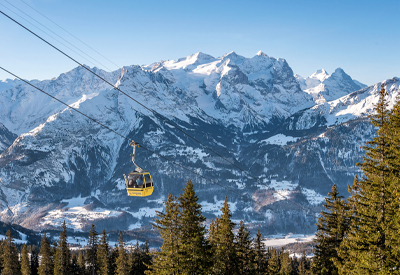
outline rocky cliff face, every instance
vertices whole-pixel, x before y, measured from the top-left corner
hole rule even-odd
[[[0,89],[0,121],[4,126],[0,127],[0,180],[1,220],[14,222],[30,228],[43,229],[58,226],[64,220],[71,229],[86,231],[93,222],[101,228],[126,230],[148,225],[157,211],[163,211],[162,202],[169,193],[179,195],[187,180],[193,180],[205,217],[214,219],[219,213],[224,197],[228,196],[235,221],[245,220],[266,233],[287,232],[314,232],[315,215],[321,210],[321,203],[334,182],[339,185],[339,191],[344,195],[357,170],[354,165],[362,159],[363,153],[359,148],[375,133],[365,116],[372,112],[379,84],[351,93],[349,87],[344,97],[315,105],[312,95],[302,90],[286,60],[272,58],[261,52],[252,58],[245,58],[233,52],[218,58],[199,53],[174,61],[164,61],[146,66],[129,66],[110,73],[94,68],[96,72],[133,98],[176,125],[258,179],[250,177],[191,139],[165,121],[92,75],[83,68],[76,68],[51,80],[31,82],[39,87],[121,134],[142,144],[151,150],[218,183],[216,184],[189,172],[141,148],[137,152],[137,163],[151,172],[156,186],[153,195],[146,198],[133,198],[126,195],[123,176],[133,169],[128,141],[26,85],[19,83]],[[398,79],[394,78],[383,83],[390,91],[392,102],[398,92]],[[347,77],[330,77],[339,83]]]

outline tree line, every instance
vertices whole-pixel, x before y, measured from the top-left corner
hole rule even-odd
[[[15,244],[10,230],[7,231],[5,239],[0,243],[0,271],[2,275],[81,275],[110,274],[133,275],[144,274],[151,262],[151,257],[147,241],[144,245],[140,246],[138,240],[135,246],[128,247],[124,242],[121,232],[119,234],[118,244],[114,248],[110,246],[105,229],[100,236],[96,231],[94,225],[92,225],[89,235],[88,243],[86,248],[78,250],[72,250],[68,244],[65,221],[62,226],[63,229],[58,240],[57,244],[51,245],[45,231],[40,244],[40,251],[33,245],[29,247],[23,244],[20,253]]]
[[[23,244],[20,253],[14,243],[10,230],[6,234],[6,238],[0,245],[1,274],[8,275],[53,275],[71,274],[75,275],[108,274],[128,275],[147,274],[291,274],[308,274],[312,264],[305,254],[299,259],[290,257],[289,252],[272,248],[266,248],[262,235],[259,230],[254,240],[244,222],[240,222],[236,233],[235,225],[232,221],[228,202],[226,197],[222,209],[222,215],[211,223],[207,231],[205,225],[205,218],[201,212],[201,208],[192,183],[188,181],[182,195],[176,197],[169,195],[165,205],[165,212],[157,212],[157,217],[153,225],[158,230],[163,241],[161,248],[150,253],[148,243],[140,247],[138,242],[134,247],[129,248],[125,245],[121,232],[118,240],[118,244],[114,249],[109,245],[106,233],[103,229],[102,235],[98,235],[93,224],[90,231],[87,245],[85,249],[77,251],[71,250],[68,244],[66,226],[64,221],[57,244],[51,245],[45,231],[42,237],[39,254],[34,246],[29,251],[27,246]]]
[[[160,233],[163,243],[159,251],[153,253],[151,268],[146,274],[223,274],[231,275],[238,274],[281,274],[287,275],[308,274],[311,268],[311,261],[304,255],[299,259],[290,257],[289,252],[272,248],[266,248],[262,235],[259,230],[254,239],[253,239],[249,230],[243,221],[239,223],[237,231],[236,226],[232,221],[228,202],[226,196],[221,211],[221,216],[212,221],[207,229],[204,223],[206,219],[201,212],[201,206],[195,193],[192,182],[188,181],[182,195],[178,197],[170,195],[165,203],[165,213],[158,212],[154,225]]]

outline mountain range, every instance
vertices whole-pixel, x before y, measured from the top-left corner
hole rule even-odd
[[[0,216],[2,221],[16,223],[27,228],[38,230],[58,228],[65,219],[68,228],[78,231],[88,231],[92,223],[107,230],[131,230],[149,225],[157,211],[163,211],[163,202],[169,193],[179,195],[187,180],[192,180],[208,221],[219,215],[224,198],[228,197],[235,222],[243,219],[254,229],[259,229],[267,234],[286,233],[312,233],[324,198],[335,182],[341,194],[347,196],[347,187],[360,172],[354,165],[362,159],[364,153],[360,147],[373,137],[375,130],[369,123],[368,115],[373,114],[381,84],[388,90],[390,105],[394,103],[399,91],[399,78],[392,78],[368,87],[352,78],[339,68],[330,75],[322,69],[306,78],[295,75],[286,60],[268,56],[260,51],[250,59],[232,52],[216,58],[203,53],[198,53],[176,60],[162,61],[144,66],[132,65],[110,72],[95,68],[90,69],[132,97],[124,95],[80,66],[50,80],[33,80],[29,82],[124,136],[134,140],[160,155],[203,176],[193,174],[156,155],[138,147],[136,160],[138,164],[151,172],[155,185],[154,195],[145,198],[127,197],[123,175],[133,170],[128,141],[19,80],[3,80],[0,84]],[[202,142],[204,146],[187,136],[182,131]],[[208,147],[225,158],[220,157],[203,146]]]

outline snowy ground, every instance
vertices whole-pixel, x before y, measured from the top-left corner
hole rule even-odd
[[[52,225],[59,226],[65,221],[68,228],[72,228],[76,230],[81,231],[83,226],[86,222],[86,221],[90,221],[112,217],[117,217],[123,213],[119,211],[108,210],[100,208],[96,208],[90,211],[85,208],[84,203],[87,197],[78,197],[67,200],[61,201],[69,204],[62,209],[55,210],[49,211],[47,215],[43,217],[41,225]]]
[[[288,244],[293,243],[299,243],[308,242],[312,241],[315,237],[315,235],[311,235],[293,234],[289,234],[285,236],[281,235],[273,235],[268,237],[264,240],[264,244],[268,247],[281,247]]]

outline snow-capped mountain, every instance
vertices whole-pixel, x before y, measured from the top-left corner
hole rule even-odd
[[[145,198],[127,197],[122,175],[134,169],[130,159],[131,148],[128,141],[20,81],[7,81],[9,86],[0,91],[0,215],[2,220],[14,222],[30,228],[41,229],[59,226],[64,219],[68,227],[84,231],[93,223],[102,228],[127,230],[147,225],[163,207],[162,202],[169,193],[179,194],[187,180],[193,180],[206,217],[214,219],[219,213],[224,197],[228,196],[235,221],[243,219],[267,233],[282,232],[314,232],[315,214],[321,210],[321,203],[334,181],[338,184],[340,193],[345,193],[355,174],[354,164],[362,159],[363,152],[358,148],[375,133],[364,116],[374,110],[365,106],[374,101],[376,85],[361,90],[339,98],[341,87],[348,87],[347,81],[349,77],[339,70],[324,78],[319,72],[320,82],[330,88],[329,94],[334,100],[316,105],[307,89],[303,91],[286,60],[269,57],[261,52],[249,59],[232,52],[221,57],[198,53],[176,60],[163,61],[145,66],[127,66],[113,72],[106,72],[94,67],[94,71],[126,93],[129,97],[101,81],[84,68],[79,67],[50,80],[30,82],[124,136],[137,141],[145,147],[218,183],[216,184],[189,172],[139,147],[137,161],[139,165],[150,171],[155,182],[155,189],[152,196]],[[258,179],[253,179],[191,139],[161,118],[167,119]],[[398,78],[384,82],[393,98],[398,91]],[[154,112],[147,110],[131,98],[145,105]]]
[[[303,78],[299,75],[295,75],[300,85],[302,90],[311,95],[316,103],[321,103],[333,100],[346,95],[357,90],[358,90],[363,88],[367,86],[355,80],[354,80],[348,75],[341,68],[337,68],[330,76],[324,69],[318,70],[307,78]]]

